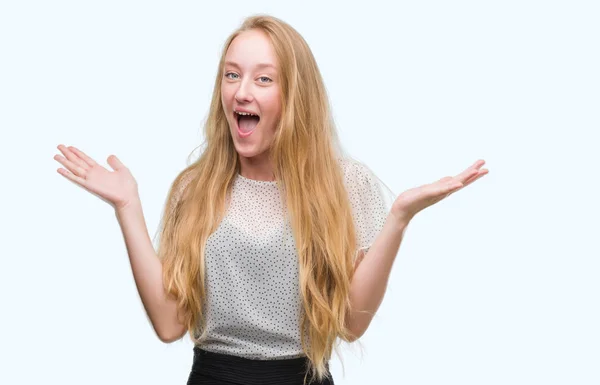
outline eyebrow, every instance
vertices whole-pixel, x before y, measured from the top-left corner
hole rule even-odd
[[[258,68],[269,68],[276,69],[276,68],[273,64],[267,63],[260,63],[255,66]],[[237,63],[230,61],[226,61],[225,63],[226,67],[227,65],[235,67],[240,68],[240,67]]]

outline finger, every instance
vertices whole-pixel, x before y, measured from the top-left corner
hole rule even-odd
[[[84,187],[85,187],[86,181],[86,180],[62,168],[60,168],[56,171],[61,175],[62,175],[71,181],[72,181]]]
[[[437,184],[432,188],[429,199],[431,204],[434,204],[446,198],[453,193],[464,187],[463,184],[455,180]]]
[[[467,173],[461,181],[463,184],[472,179],[478,175],[479,171],[478,169],[473,169],[468,173]]]
[[[116,171],[126,168],[120,160],[114,155],[110,155],[107,159],[108,164]]]
[[[464,184],[460,181],[453,180],[446,183],[445,189],[447,194],[450,194],[464,187]]]
[[[64,166],[68,170],[74,174],[79,177],[85,178],[86,174],[86,170],[82,167],[61,156],[61,155],[56,154],[54,157],[55,161],[56,160]]]
[[[85,162],[81,159],[67,147],[61,144],[62,145],[57,146],[57,147],[69,161],[87,170],[89,167],[86,162]]]
[[[485,160],[481,159],[478,160],[471,166],[478,169],[482,167],[485,163]]]
[[[470,184],[479,179],[488,173],[488,170],[486,169],[480,169],[479,172],[464,183],[465,186]]]
[[[443,177],[444,181],[441,180],[431,186],[431,195],[437,198],[442,199],[446,196],[454,192],[463,187],[463,184],[459,181],[458,181],[453,178],[447,179]]]
[[[469,167],[466,169],[479,169],[485,164],[485,160],[481,159],[480,159],[476,161]]]
[[[455,179],[458,180],[464,184],[465,183],[472,178],[478,174],[479,170],[476,168],[471,168],[471,167],[456,176]]]
[[[462,181],[463,183],[477,173],[481,167],[485,164],[485,160],[479,159],[481,160],[478,160],[472,165],[454,177]]]
[[[79,157],[85,161],[90,167],[92,167],[96,165],[96,162],[94,160],[78,149],[72,146],[67,147]]]

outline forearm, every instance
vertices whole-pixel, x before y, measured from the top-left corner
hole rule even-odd
[[[116,215],[120,225],[126,246],[135,282],[143,305],[155,331],[161,341],[169,342],[179,338],[185,331],[185,327],[177,320],[177,309],[175,300],[166,296],[162,279],[162,265],[156,254],[147,230],[147,226],[144,218],[141,203],[137,200],[125,208],[116,211]]]
[[[408,220],[399,220],[390,214],[387,219],[381,231],[362,260],[356,268],[350,289],[350,300],[353,311],[348,314],[347,321],[347,326],[356,339],[363,335],[383,300],[392,267],[408,224]]]

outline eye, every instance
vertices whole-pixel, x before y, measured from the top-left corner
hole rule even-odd
[[[231,79],[237,79],[238,75],[238,74],[231,72],[229,72],[225,74],[225,77]],[[230,75],[237,76],[235,77],[231,77]]]
[[[261,76],[260,78],[259,76],[259,81],[262,83],[268,83],[272,82],[272,78],[271,80],[270,78],[265,76]]]

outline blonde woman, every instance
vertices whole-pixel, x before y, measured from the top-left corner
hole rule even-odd
[[[406,191],[387,206],[381,185],[366,166],[342,154],[330,113],[325,88],[314,57],[304,39],[284,21],[268,16],[250,17],[225,41],[205,129],[205,147],[199,158],[180,173],[170,189],[158,234],[157,252],[148,234],[135,179],[127,168],[113,154],[106,159],[113,171],[107,170],[75,147],[58,146],[63,155],[54,156],[64,167],[57,172],[113,205],[124,237],[137,289],[155,332],[167,344],[188,334],[194,342],[194,360],[187,384],[334,384],[328,364],[337,341],[353,342],[364,333],[383,298],[392,264],[409,221],[420,211],[487,174],[480,160],[458,175]]]

